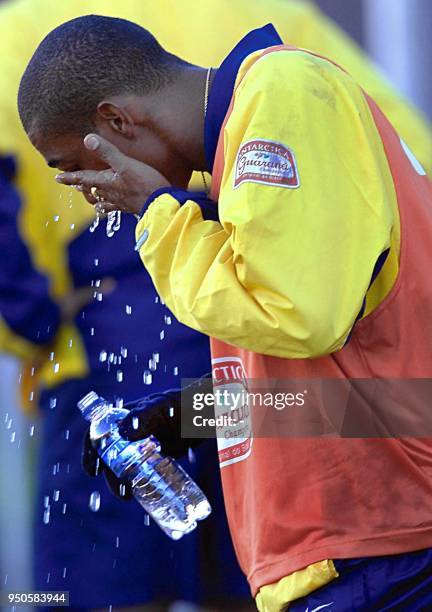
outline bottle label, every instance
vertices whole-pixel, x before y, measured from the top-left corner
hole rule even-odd
[[[222,468],[234,463],[247,459],[251,453],[253,440],[250,409],[247,399],[247,393],[248,389],[245,369],[240,358],[236,357],[224,357],[212,359],[213,386],[215,398],[214,404],[215,410],[217,439],[220,467]]]

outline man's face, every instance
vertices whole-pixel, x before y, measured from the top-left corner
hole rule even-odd
[[[113,131],[108,124],[102,124],[94,131],[112,143],[124,154],[147,164],[159,171],[172,185],[182,188],[186,188],[191,177],[191,170],[184,165],[172,147],[152,131],[142,127],[136,127],[134,134],[130,137],[126,137]],[[99,160],[92,151],[87,150],[83,143],[83,137],[73,134],[54,136],[45,135],[40,131],[34,131],[28,135],[32,143],[45,159],[49,166],[64,172],[69,172],[83,170],[106,170],[109,166],[104,162]]]

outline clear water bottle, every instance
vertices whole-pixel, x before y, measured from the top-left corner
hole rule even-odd
[[[153,435],[141,440],[132,442],[121,437],[118,428],[118,422],[128,414],[128,409],[114,407],[92,391],[78,402],[78,407],[86,420],[90,421],[90,439],[100,458],[118,477],[131,483],[134,496],[147,512],[170,538],[176,540],[195,529],[198,521],[207,517],[211,511],[210,504],[201,490],[176,461],[160,454],[160,444]]]

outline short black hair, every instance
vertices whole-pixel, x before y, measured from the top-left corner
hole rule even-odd
[[[22,77],[18,94],[18,109],[26,133],[33,127],[40,128],[45,132],[59,134],[83,134],[93,129],[98,104],[105,96],[126,93],[140,95],[161,89],[172,81],[178,69],[186,63],[164,50],[152,34],[137,24],[123,19],[94,15],[87,15],[64,23],[49,33],[37,48]]]

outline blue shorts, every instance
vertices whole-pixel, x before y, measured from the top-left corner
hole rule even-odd
[[[379,557],[373,557],[343,560],[336,560],[335,564],[339,577],[324,587],[303,598],[296,600],[289,608],[289,612],[385,612],[389,611],[416,612],[432,610],[432,548],[411,553]]]

